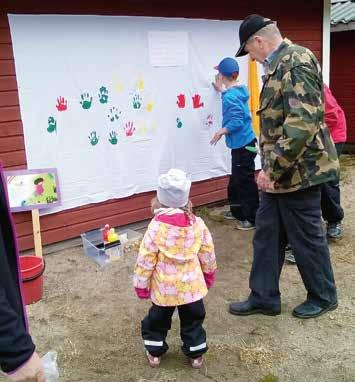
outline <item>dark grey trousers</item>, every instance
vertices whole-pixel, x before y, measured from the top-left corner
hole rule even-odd
[[[254,249],[254,256],[249,285],[251,290],[250,298],[256,303],[270,309],[279,308],[281,303],[279,285],[279,280],[284,261],[287,238],[293,250],[298,268],[307,292],[307,300],[311,301],[320,306],[325,307],[337,301],[336,288],[325,233],[321,225],[321,211],[320,207],[321,191],[321,186],[315,186],[306,189],[290,193],[280,194],[274,194],[262,192],[260,205],[256,218],[256,230],[253,241]]]

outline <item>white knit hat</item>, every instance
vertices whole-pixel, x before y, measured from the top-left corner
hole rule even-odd
[[[165,174],[160,175],[158,181],[157,196],[160,203],[167,207],[178,208],[183,207],[188,204],[191,181],[187,177],[185,172],[181,170],[177,169],[171,169]]]

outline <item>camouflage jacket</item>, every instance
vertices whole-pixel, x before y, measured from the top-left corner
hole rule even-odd
[[[260,97],[260,108],[258,112],[260,119],[260,145],[262,164],[263,169],[275,183],[275,193],[281,193],[294,191],[333,180],[338,176],[339,165],[334,144],[324,123],[323,83],[320,65],[312,52],[305,48],[294,44],[290,40],[284,39],[270,63],[266,74],[262,91]]]

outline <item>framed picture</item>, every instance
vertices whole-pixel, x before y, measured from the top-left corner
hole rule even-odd
[[[45,209],[60,205],[60,196],[57,172],[56,168],[48,168],[46,169],[36,169],[26,170],[6,171],[4,173],[7,184],[10,207],[12,212],[26,211],[36,209]]]

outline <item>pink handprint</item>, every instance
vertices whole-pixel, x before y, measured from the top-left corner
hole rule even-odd
[[[135,128],[132,121],[130,121],[126,123],[124,129],[125,133],[127,137],[130,136],[132,136],[136,129]]]
[[[56,107],[58,111],[63,111],[67,110],[67,100],[65,100],[61,95],[58,99],[57,97],[57,103]]]
[[[177,104],[179,108],[185,108],[186,100],[185,101],[185,96],[184,94],[180,94],[177,96],[178,100],[176,103]]]
[[[207,127],[211,127],[213,124],[213,116],[212,114],[208,114],[208,115],[206,119],[205,124]]]
[[[201,101],[201,96],[199,94],[195,94],[192,98],[193,104],[193,108],[197,108],[204,107],[204,103],[202,102]]]

